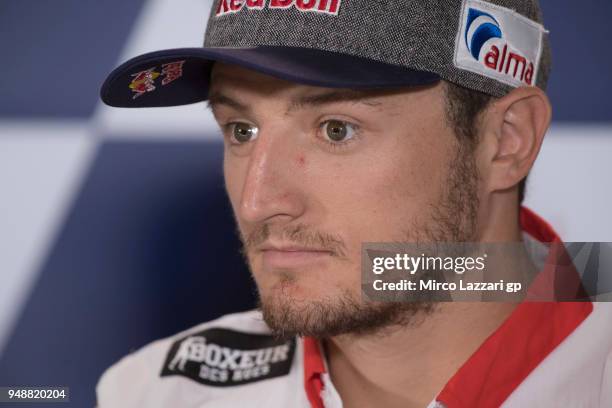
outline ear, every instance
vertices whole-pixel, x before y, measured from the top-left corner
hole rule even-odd
[[[552,111],[549,99],[543,91],[536,87],[523,87],[515,89],[503,97],[494,102],[486,112],[481,124],[481,137],[485,163],[481,163],[486,167],[486,190],[490,192],[507,190],[517,185],[529,172],[539,152],[545,134],[550,124]]]

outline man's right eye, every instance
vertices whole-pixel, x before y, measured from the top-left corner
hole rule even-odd
[[[228,123],[227,127],[230,137],[231,143],[236,144],[243,144],[255,140],[257,136],[258,130],[256,126],[251,125],[247,123],[239,122]]]

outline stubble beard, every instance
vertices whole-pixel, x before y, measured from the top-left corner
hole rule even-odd
[[[337,296],[320,300],[297,301],[289,295],[284,295],[284,288],[291,286],[295,278],[289,274],[283,274],[280,279],[280,293],[268,294],[260,294],[259,306],[265,321],[275,335],[285,338],[296,336],[307,336],[320,339],[341,335],[384,335],[397,329],[417,325],[436,310],[436,303],[427,301],[401,302],[374,302],[362,300],[360,295],[346,289]],[[438,201],[430,205],[430,216],[428,221],[413,220],[410,227],[410,232],[403,234],[407,242],[431,243],[436,242],[470,242],[475,238],[478,197],[477,192],[478,174],[473,154],[464,146],[459,146],[448,170],[448,182]],[[325,243],[341,253],[343,245],[336,238],[298,229],[283,232],[303,243]],[[265,227],[261,228],[256,239],[264,239]],[[249,237],[243,240],[247,249]]]

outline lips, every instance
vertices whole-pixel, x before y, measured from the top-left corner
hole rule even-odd
[[[327,250],[291,245],[265,245],[260,248],[263,258],[263,264],[264,268],[292,268],[308,266],[313,264],[322,262],[328,259],[332,256],[332,252]]]

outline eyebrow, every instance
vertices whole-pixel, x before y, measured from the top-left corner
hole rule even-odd
[[[298,97],[291,100],[287,113],[295,110],[302,109],[306,107],[314,107],[344,102],[348,102],[356,104],[362,104],[371,107],[378,107],[383,103],[372,99],[366,92],[357,90],[335,90],[313,95],[307,95]],[[214,92],[208,96],[207,107],[212,110],[215,106],[224,105],[239,110],[249,111],[250,107],[220,92]]]

